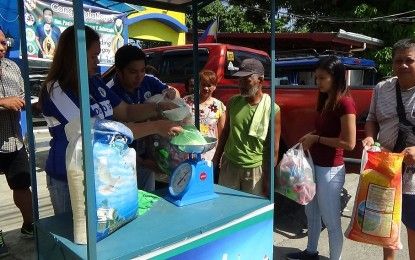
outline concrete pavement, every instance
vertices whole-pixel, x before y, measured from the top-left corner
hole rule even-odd
[[[0,227],[3,231],[5,242],[9,249],[10,255],[0,259],[11,260],[19,259],[29,260],[36,259],[35,246],[35,239],[24,239],[20,237],[20,230],[23,220],[17,207],[14,205],[12,193],[8,186],[4,175],[0,175]],[[48,191],[46,187],[46,177],[43,167],[49,148],[49,144],[50,136],[45,128],[37,128],[35,130],[36,148],[37,182],[39,210],[40,219],[46,217],[53,215],[53,212]]]
[[[284,255],[288,253],[300,251],[305,249],[307,245],[307,241],[306,230],[301,230],[302,222],[302,216],[297,217],[278,212],[278,208],[275,213],[277,213],[274,222],[274,259],[284,259]],[[383,259],[382,248],[377,246],[370,245],[356,242],[345,238],[342,253],[342,259],[347,260],[357,259],[374,260]],[[352,196],[341,218],[343,234],[345,232],[350,222],[352,213],[356,190],[358,185],[359,175],[355,174],[346,174],[346,181],[344,186]],[[322,231],[320,238],[318,250],[320,255],[320,259],[329,259],[329,250],[327,228]],[[401,240],[403,244],[403,250],[399,250],[397,254],[396,260],[409,260],[409,256],[407,244],[407,236],[406,229],[403,225],[401,236]]]
[[[22,219],[20,213],[13,203],[12,194],[7,185],[4,175],[0,175],[0,204],[1,208],[0,213],[0,229],[2,229],[5,237],[5,241],[9,248],[11,255],[3,258],[8,260],[23,259],[36,259],[35,246],[35,239],[24,239],[20,237],[20,228],[22,223]],[[278,206],[276,206],[275,222],[274,227],[274,259],[283,259],[286,253],[302,250],[307,246],[307,237],[305,231],[301,229],[305,221],[302,214],[294,216],[287,213],[278,211]],[[52,208],[48,192],[46,186],[45,174],[43,170],[43,164],[48,152],[48,142],[49,138],[48,134],[43,131],[37,131],[35,136],[36,140],[36,152],[37,170],[38,190],[39,212],[41,218],[47,217],[53,214]],[[352,259],[356,259],[375,260],[382,259],[382,248],[360,243],[345,239],[343,250],[343,259],[347,260]],[[356,188],[358,183],[358,175],[349,173],[346,177],[345,187],[352,196],[342,217],[342,229],[345,231],[350,221]],[[320,259],[328,259],[329,253],[327,230],[325,228],[321,234],[319,245]],[[409,256],[407,246],[406,228],[403,228],[401,238],[405,249],[398,251],[397,260],[408,260]]]

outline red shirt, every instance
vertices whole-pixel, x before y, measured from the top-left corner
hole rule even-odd
[[[326,111],[317,114],[315,121],[316,134],[322,137],[337,138],[340,136],[341,128],[341,116],[348,114],[356,114],[355,104],[352,98],[345,96],[340,99],[337,105],[334,110]],[[343,148],[335,148],[324,145],[320,143],[315,143],[312,147],[310,151],[313,159],[314,164],[324,167],[330,167],[339,166],[344,164],[343,157]]]

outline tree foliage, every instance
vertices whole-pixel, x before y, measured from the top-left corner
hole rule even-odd
[[[218,19],[219,21],[219,32],[239,32],[243,33],[252,32],[269,32],[270,28],[269,11],[261,11],[257,9],[253,12],[245,6],[239,5],[232,5],[227,1],[216,0],[199,11],[198,18],[199,28],[206,28],[213,20]],[[282,18],[277,20],[277,27],[279,31],[284,30],[283,26],[287,24],[289,18]],[[187,15],[186,20],[187,25],[190,29],[192,26],[192,19],[191,15]]]
[[[379,65],[379,69],[383,75],[387,75],[391,73],[390,67],[391,59],[391,47],[393,43],[400,39],[410,37],[414,37],[415,31],[415,19],[410,17],[415,17],[415,12],[404,13],[415,9],[415,1],[411,0],[390,0],[386,1],[372,0],[360,1],[362,0],[350,0],[346,1],[340,0],[311,0],[307,1],[301,0],[282,0],[276,2],[278,10],[287,10],[288,14],[294,14],[297,16],[291,16],[291,27],[292,31],[312,32],[322,32],[339,31],[339,29],[362,34],[383,40],[385,44],[383,48],[366,52],[365,56],[375,59]],[[228,0],[229,4],[237,6],[246,12],[244,18],[259,26],[266,22],[264,14],[264,10],[269,10],[270,3],[269,0]],[[403,13],[402,15],[392,16],[391,15]],[[378,17],[385,17],[380,19],[375,19]]]

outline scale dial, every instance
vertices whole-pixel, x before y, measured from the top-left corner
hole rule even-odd
[[[189,184],[191,180],[192,174],[192,165],[188,163],[183,163],[176,168],[171,177],[169,190],[171,195],[174,196],[178,196],[182,194],[185,191]]]

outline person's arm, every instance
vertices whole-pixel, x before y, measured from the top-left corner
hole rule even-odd
[[[362,145],[365,147],[369,147],[373,145],[377,136],[379,129],[377,122],[373,121],[367,121],[365,124],[365,133],[366,137],[362,140]]]
[[[279,150],[280,141],[281,131],[281,112],[279,111],[275,114],[274,125],[275,123],[274,132],[274,167],[276,166],[278,162]]]
[[[225,113],[222,113],[218,120],[217,125],[217,139],[220,140],[222,136],[223,130],[225,126],[226,120],[226,111],[223,112]]]
[[[219,166],[220,160],[224,151],[224,147],[229,136],[230,128],[230,119],[228,110],[226,110],[225,121],[223,128],[221,132],[221,136],[218,140],[218,144],[216,148],[215,155],[214,155],[212,160],[214,167],[215,167]]]
[[[403,152],[405,157],[404,158],[404,163],[407,165],[415,165],[415,146],[411,146],[404,149]]]
[[[39,37],[36,36],[35,39],[36,44],[39,49],[44,56],[45,54],[41,45],[39,41]]]
[[[318,143],[331,147],[336,148],[341,148],[349,151],[354,149],[356,141],[356,114],[346,114],[340,117],[341,123],[341,129],[340,138],[319,136],[315,134],[309,134],[303,137],[300,141],[302,143],[304,150],[310,149],[313,144]]]
[[[270,142],[271,140],[271,123],[270,121],[267,137],[264,144],[263,161],[263,171],[262,192],[264,196],[267,196],[269,192],[269,182],[270,184],[269,177],[271,172],[270,169],[270,149],[274,148],[274,168],[277,166],[279,153],[279,147],[281,131],[281,111],[276,111],[274,119],[274,143],[272,146]]]
[[[4,110],[5,109],[9,110],[18,111],[22,109],[25,105],[25,100],[21,97],[15,96],[12,96],[8,97],[0,98],[0,110]]]
[[[333,138],[320,136],[316,139],[321,144],[336,148],[342,148],[342,149],[350,151],[354,149],[356,142],[356,115],[354,114],[346,114],[341,117],[341,130],[340,137],[338,138]]]
[[[150,103],[138,104],[127,104],[126,102],[122,101],[119,105],[113,108],[114,114],[114,118],[119,121],[128,122],[142,122],[150,119],[159,117],[161,111],[172,109],[177,107],[177,105],[173,103],[169,102]]]
[[[35,29],[36,31],[35,36],[35,40],[36,44],[40,51],[41,51],[42,55],[45,55],[43,48],[40,42],[40,37],[41,31],[39,30],[43,30],[43,25],[38,25],[38,27],[37,25]],[[40,28],[41,26],[42,28],[42,29]]]
[[[20,68],[14,63],[12,63],[12,72],[18,77],[18,81],[16,86],[15,87],[19,88],[18,95],[16,96],[8,96],[1,98],[0,99],[0,110],[5,110],[5,109],[9,110],[18,111],[23,109],[25,105],[24,94],[24,83],[23,79],[21,75]]]
[[[363,147],[369,147],[373,145],[375,141],[379,131],[379,126],[377,122],[376,111],[377,91],[378,88],[376,87],[373,92],[369,109],[369,112],[366,121],[364,129],[365,129],[365,133],[366,137],[362,140],[362,143]]]
[[[173,136],[179,133],[183,130],[180,125],[175,122],[174,122],[167,120],[157,120],[155,121],[150,121],[138,123],[128,123],[126,124],[130,129],[133,133],[135,139],[141,138],[149,135],[156,134],[160,135],[164,137],[168,137]]]

